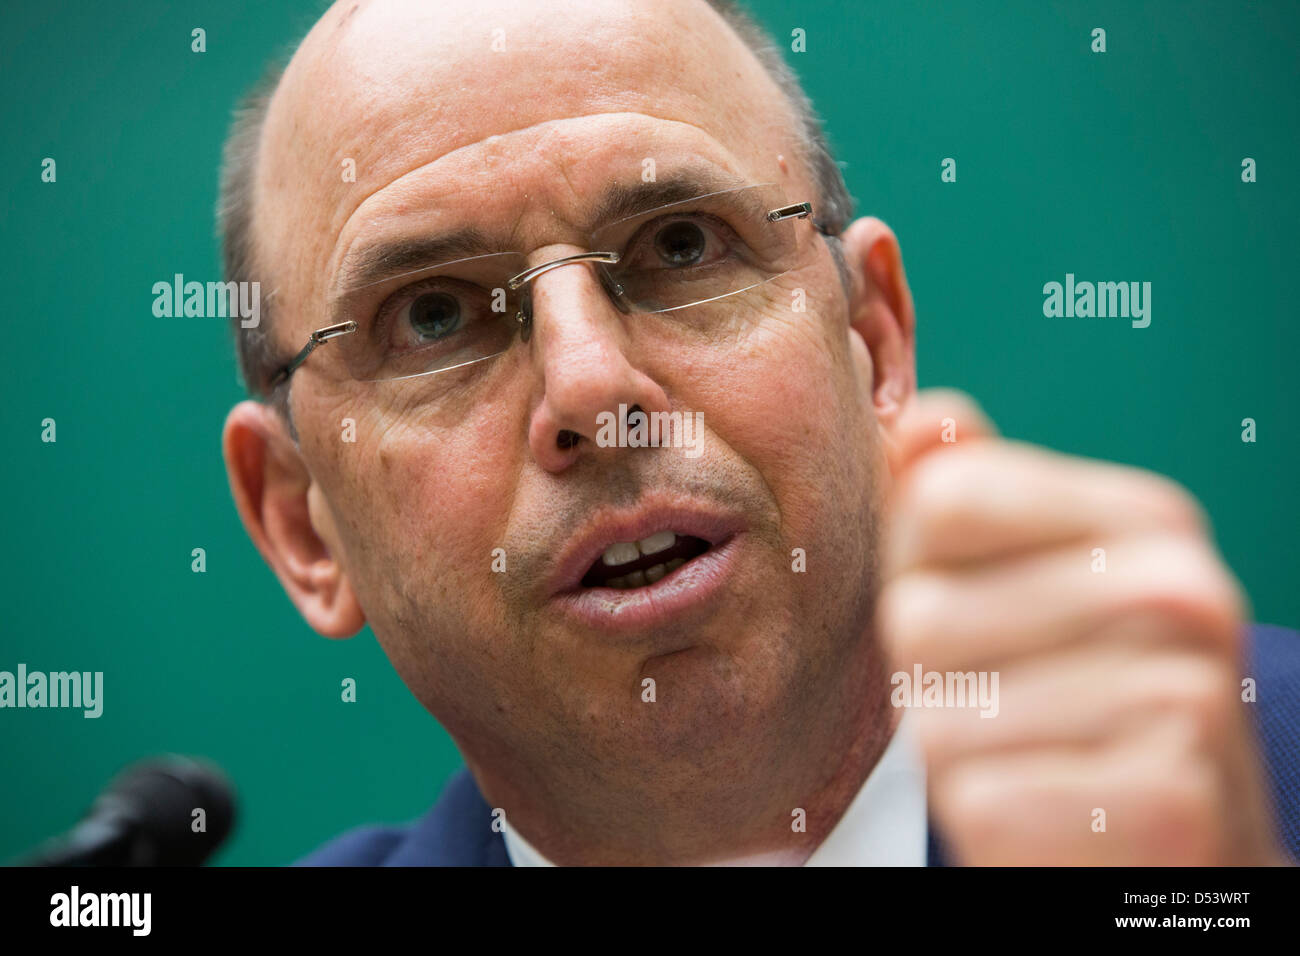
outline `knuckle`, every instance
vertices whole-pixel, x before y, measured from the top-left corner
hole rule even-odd
[[[1189,490],[1171,478],[1152,472],[1141,471],[1136,473],[1140,481],[1139,499],[1147,512],[1160,525],[1174,530],[1200,534],[1208,528],[1208,520],[1202,507]]]
[[[945,629],[946,588],[936,575],[923,572],[912,572],[899,577],[883,587],[878,599],[877,620],[882,636],[903,663],[925,662],[922,658],[936,653],[940,647]]]
[[[1133,613],[1150,612],[1211,638],[1226,648],[1236,649],[1240,644],[1245,602],[1240,587],[1218,558],[1203,541],[1172,536],[1152,543],[1140,559],[1146,570],[1142,585],[1133,592],[1128,609]]]
[[[937,708],[931,709],[920,708],[914,716],[914,731],[917,743],[928,767],[935,773],[960,755],[962,751],[962,742],[959,734],[955,733],[951,714]]]
[[[1179,687],[1179,703],[1184,712],[1210,719],[1219,717],[1232,697],[1233,688],[1224,669],[1217,662],[1202,661],[1187,668]]]
[[[970,512],[974,504],[973,489],[977,486],[971,475],[971,456],[954,448],[931,454],[918,462],[908,480],[906,494],[908,505],[916,519],[921,543],[933,540],[939,532],[961,519]]]
[[[1006,829],[1006,804],[1004,788],[995,775],[975,766],[954,767],[939,780],[932,791],[937,813],[954,834],[959,834],[963,844],[968,847],[996,845]]]
[[[1203,752],[1215,746],[1229,717],[1228,706],[1231,688],[1226,685],[1221,672],[1206,668],[1177,688],[1169,715],[1178,723],[1179,735],[1191,752]]]

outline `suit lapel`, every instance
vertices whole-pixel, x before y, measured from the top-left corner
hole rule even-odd
[[[436,804],[415,826],[385,863],[390,866],[510,866],[502,834],[494,830],[491,809],[485,802],[468,770],[463,767],[449,780]]]

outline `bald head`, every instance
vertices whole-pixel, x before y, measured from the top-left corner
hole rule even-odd
[[[426,2],[362,3],[347,0],[334,5],[311,30],[284,71],[274,70],[242,107],[226,144],[220,210],[226,278],[272,289],[257,329],[235,327],[241,370],[251,392],[265,394],[274,371],[311,331],[328,294],[321,285],[345,260],[348,227],[406,213],[410,203],[428,204],[434,216],[441,197],[474,189],[498,194],[523,150],[553,161],[555,179],[564,181],[563,151],[637,144],[641,156],[611,148],[609,163],[661,161],[688,128],[723,167],[742,167],[750,160],[736,155],[754,147],[773,151],[769,165],[790,162],[817,199],[819,219],[838,234],[850,213],[850,199],[810,103],[776,47],[732,0],[680,0],[659,4],[618,2],[554,5],[487,2],[434,4]]]

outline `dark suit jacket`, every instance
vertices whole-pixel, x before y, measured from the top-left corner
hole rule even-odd
[[[436,804],[422,817],[406,825],[361,827],[343,834],[297,862],[306,866],[510,866],[502,834],[493,831],[491,811],[467,770],[462,768],[449,780]],[[1266,761],[1281,842],[1294,860],[1300,861],[1300,633],[1276,627],[1255,625],[1250,630],[1247,676],[1256,678],[1257,703],[1244,705],[1252,708]],[[944,865],[944,852],[931,826],[927,856],[929,865]]]

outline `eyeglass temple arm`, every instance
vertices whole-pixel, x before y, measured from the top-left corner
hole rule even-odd
[[[289,378],[292,373],[305,362],[309,355],[320,345],[334,338],[354,332],[358,327],[356,321],[348,321],[313,331],[310,335],[307,342],[295,357],[278,371],[270,383],[270,388],[276,388]]]

